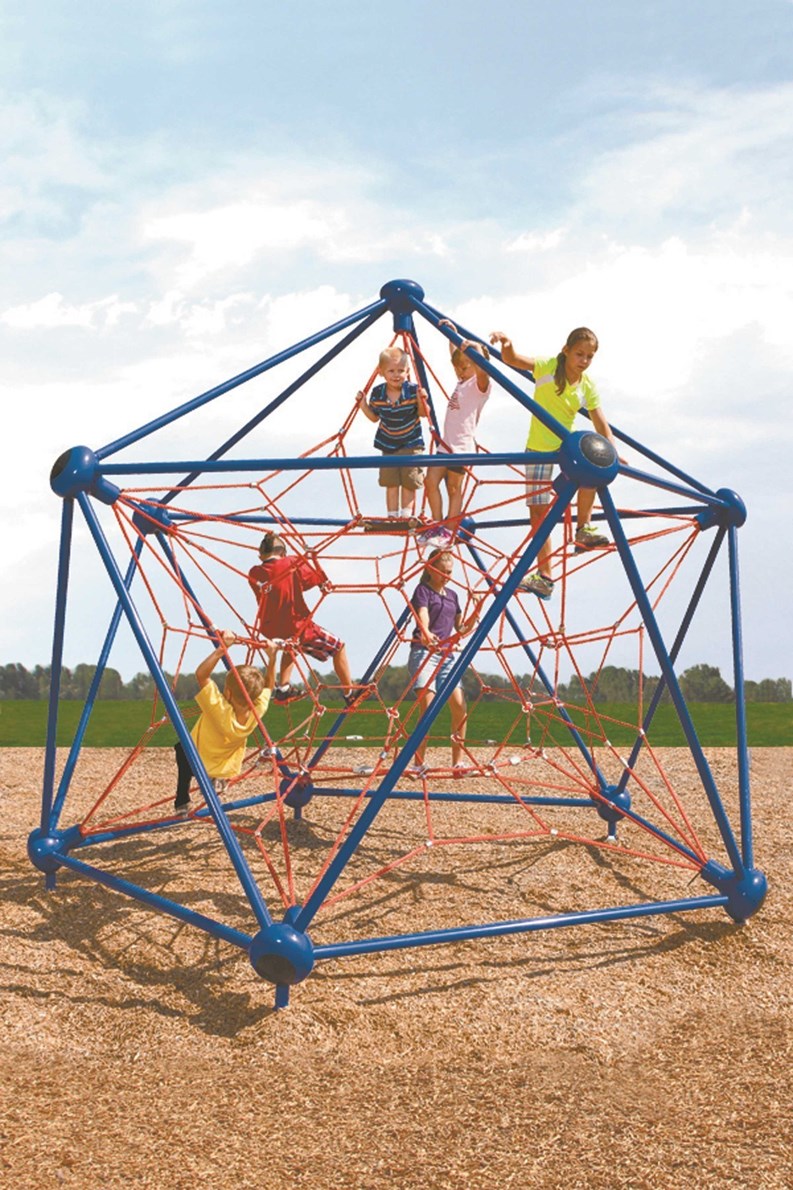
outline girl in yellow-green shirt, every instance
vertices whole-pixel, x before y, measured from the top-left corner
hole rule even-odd
[[[490,334],[490,341],[500,347],[503,362],[518,369],[531,371],[535,378],[535,401],[567,429],[571,429],[577,413],[584,405],[589,412],[594,429],[616,447],[610,427],[601,407],[599,395],[593,381],[585,374],[598,348],[598,341],[594,332],[584,326],[572,330],[559,354],[548,359],[523,356],[516,352],[509,337],[499,330]],[[554,464],[530,464],[526,466],[527,500],[533,533],[538,529],[553,498],[551,483]],[[608,538],[598,532],[589,522],[595,496],[595,489],[579,488],[577,510],[576,551],[599,548],[610,544]],[[540,549],[537,570],[522,580],[519,586],[545,600],[550,599],[554,584],[551,572],[551,544],[549,538]],[[552,451],[558,449],[561,440],[534,415],[531,420],[526,451]]]

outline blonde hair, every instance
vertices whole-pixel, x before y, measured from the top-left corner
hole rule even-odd
[[[596,352],[599,345],[597,337],[593,331],[586,327],[579,327],[570,332],[564,347],[558,354],[554,377],[557,393],[561,395],[567,384],[565,369],[565,350],[574,346],[576,342],[586,339],[592,341]]]
[[[247,705],[249,699],[254,704],[265,689],[265,679],[263,674],[253,666],[244,665],[236,667],[236,671],[229,671],[226,678],[225,692],[228,698],[239,705]]]
[[[381,370],[390,362],[397,362],[401,366],[406,365],[409,361],[409,357],[406,351],[396,346],[392,346],[381,351],[378,360],[378,365]]]

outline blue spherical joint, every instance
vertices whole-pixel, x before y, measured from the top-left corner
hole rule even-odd
[[[99,462],[94,452],[86,446],[76,446],[65,452],[54,462],[50,475],[50,484],[53,491],[64,499],[73,498],[81,492],[87,492],[106,504],[113,505],[121,493],[119,488],[97,473]]]
[[[605,786],[601,792],[608,801],[604,802],[597,800],[596,807],[598,814],[609,826],[609,835],[613,834],[616,825],[630,808],[631,800],[629,793],[625,790],[620,790],[615,786]]]
[[[390,309],[396,313],[410,313],[414,308],[415,301],[423,301],[425,293],[422,287],[414,281],[406,279],[395,279],[384,284],[380,291],[380,297],[388,303]]]
[[[49,875],[55,873],[63,865],[56,855],[67,854],[82,838],[79,827],[75,826],[67,830],[43,830],[39,827],[30,833],[27,844],[27,853],[32,864],[41,871]]]
[[[389,281],[381,287],[380,296],[386,301],[393,316],[393,327],[395,332],[411,332],[413,328],[412,315],[417,301],[423,301],[425,295],[423,288],[414,281],[403,279]]]
[[[295,778],[295,775],[283,777],[280,783],[279,791],[286,805],[293,809],[303,809],[313,798],[314,786],[309,773],[304,773]]]
[[[151,505],[146,502],[141,502],[138,506],[138,510],[133,515],[133,524],[139,533],[146,535],[157,532],[171,533],[175,527],[173,520],[165,509],[155,505]]]
[[[617,453],[611,441],[592,431],[579,431],[568,435],[559,447],[559,464],[562,474],[578,487],[597,489],[609,485],[619,472],[619,461]]]
[[[271,983],[290,986],[302,982],[311,972],[314,965],[313,946],[309,937],[286,922],[272,924],[262,929],[253,937],[248,950],[250,961],[257,975]]]
[[[707,530],[716,526],[727,528],[733,527],[739,528],[745,523],[747,515],[746,507],[740,496],[730,489],[721,488],[715,494],[722,503],[717,506],[707,506],[696,518],[702,531]]]
[[[728,915],[738,924],[744,923],[759,910],[765,899],[768,889],[767,879],[764,873],[757,869],[747,869],[740,875],[711,860],[702,869],[702,877],[728,898],[725,909]]]

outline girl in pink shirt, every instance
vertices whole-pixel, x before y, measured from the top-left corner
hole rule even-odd
[[[464,352],[469,346],[489,359],[489,353],[486,345],[465,339],[459,348],[450,343],[451,360],[457,377],[457,384],[449,400],[443,427],[442,440],[438,446],[438,454],[476,453],[475,433],[482,410],[490,395],[491,389],[490,379]],[[435,523],[418,536],[420,544],[448,545],[452,540],[461,520],[463,483],[465,468],[450,465],[427,468],[425,487],[431,515]],[[447,488],[449,503],[447,516],[444,521],[441,483],[444,479]],[[450,321],[444,319],[438,325],[448,325],[456,334],[456,329]]]

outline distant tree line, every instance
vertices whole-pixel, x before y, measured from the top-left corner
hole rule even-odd
[[[615,666],[604,666],[600,671],[584,676],[582,681],[576,676],[558,687],[556,693],[565,702],[580,704],[588,698],[597,703],[636,703],[641,688],[645,702],[653,696],[661,679],[656,676],[641,675],[639,671]],[[31,700],[48,699],[50,690],[50,667],[36,666],[30,671],[18,662],[0,666],[0,700],[27,699]],[[728,703],[734,701],[735,692],[723,678],[718,667],[701,664],[690,667],[678,677],[686,700],[694,702]],[[155,689],[154,681],[148,673],[138,673],[126,684],[116,670],[108,668],[103,674],[98,697],[110,700],[152,700]],[[469,669],[463,676],[462,685],[468,699],[499,700],[515,688],[504,675],[488,675]],[[745,700],[752,702],[788,702],[793,700],[792,680],[786,678],[768,679],[744,682]],[[96,666],[81,664],[72,669],[62,668],[60,698],[67,700],[85,700],[95,673]],[[379,694],[387,704],[395,703],[402,695],[409,681],[407,666],[390,666],[378,679]],[[198,689],[192,671],[174,677],[166,675],[178,701],[191,700]],[[538,679],[527,673],[514,676],[518,689],[538,697],[545,693]],[[320,682],[329,684],[328,698],[333,699],[336,679],[331,675],[317,675]],[[664,690],[662,698],[668,701],[668,692]],[[223,673],[216,677],[222,683]]]

